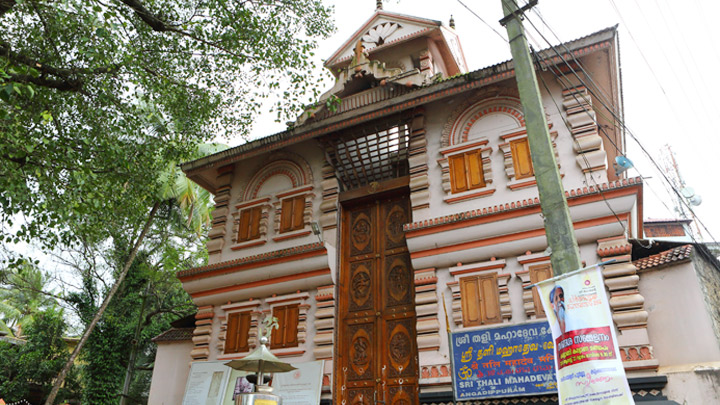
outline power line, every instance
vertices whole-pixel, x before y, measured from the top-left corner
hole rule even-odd
[[[557,50],[534,25],[526,14],[527,20],[550,47],[570,69],[578,80],[592,93],[615,118],[636,143],[668,184],[671,186],[672,190],[680,199],[686,207],[695,217],[705,230],[713,242],[717,243],[708,228],[700,219],[689,204],[683,199],[680,193],[672,184],[650,153],[646,150],[644,146],[630,129],[629,129],[621,118],[617,116],[616,112],[605,104],[598,95],[593,93],[592,89],[586,83],[583,79],[578,76],[574,69],[563,56]],[[565,44],[559,44],[564,47],[569,56],[576,62],[579,68],[583,73],[596,88],[599,88]],[[539,16],[544,25],[559,39],[552,28]],[[564,76],[564,73],[560,73]],[[694,236],[690,235],[694,239]]]
[[[460,0],[456,0],[473,15],[477,18],[482,22],[496,34],[506,43],[509,43],[507,39],[499,32],[481,17]]]

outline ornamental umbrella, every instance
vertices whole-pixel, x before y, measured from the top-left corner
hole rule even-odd
[[[268,340],[264,335],[260,339],[260,347],[243,359],[229,361],[225,365],[237,370],[255,372],[258,374],[256,390],[262,385],[264,372],[279,373],[295,370],[296,368],[289,364],[281,361],[268,350],[265,344]]]
[[[269,351],[265,345],[261,343],[260,347],[250,354],[242,359],[234,360],[225,363],[225,365],[237,370],[255,372],[259,373],[266,372],[276,373],[277,372],[285,372],[295,370],[296,368],[289,364],[281,361]]]

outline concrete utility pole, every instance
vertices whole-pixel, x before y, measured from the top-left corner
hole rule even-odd
[[[557,275],[576,270],[582,267],[575,235],[550,136],[533,63],[531,59],[527,41],[521,21],[522,13],[536,4],[536,0],[532,1],[520,10],[514,0],[501,0],[505,17],[500,22],[506,26],[513,59],[516,79],[525,116],[526,128],[535,176],[537,184],[548,244],[551,250],[551,261],[554,274]]]

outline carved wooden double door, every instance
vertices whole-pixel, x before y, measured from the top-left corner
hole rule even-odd
[[[335,374],[335,395],[338,404],[372,404],[379,403],[402,405],[418,403],[418,358],[417,354],[414,276],[402,226],[410,221],[409,200],[407,194],[349,207],[343,210],[341,277],[339,291],[339,318]]]

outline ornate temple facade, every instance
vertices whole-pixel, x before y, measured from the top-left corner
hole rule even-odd
[[[216,205],[208,243],[209,265],[179,272],[178,277],[198,308],[193,322],[160,335],[153,389],[170,402],[182,396],[189,362],[240,359],[257,347],[258,323],[269,315],[279,319],[269,347],[276,356],[291,363],[325,359],[322,396],[325,403],[371,404],[451,403],[452,381],[448,331],[517,324],[545,318],[535,291],[522,287],[553,276],[521,106],[511,61],[469,72],[457,34],[441,22],[378,10],[325,63],[337,80],[315,109],[307,110],[291,129],[182,165],[187,176],[214,194]],[[638,261],[638,239],[643,237],[643,181],[614,172],[612,161],[624,152],[617,32],[610,28],[538,53],[538,73],[550,133],[583,261],[588,265],[612,258],[604,273],[624,365],[635,397],[661,401],[681,397],[684,381],[690,381],[707,394],[708,387],[689,364],[719,364],[718,321],[708,314],[706,294],[690,263],[693,247],[678,253],[676,245],[653,253],[661,259]],[[675,287],[662,283],[669,262],[691,267],[671,274],[680,280],[690,297],[675,304],[689,314],[682,329],[668,330],[675,314],[662,297]],[[521,397],[522,403],[553,403],[557,397]],[[704,354],[686,361],[686,350]],[[703,338],[681,343],[695,333]],[[151,403],[162,403],[156,394]]]

